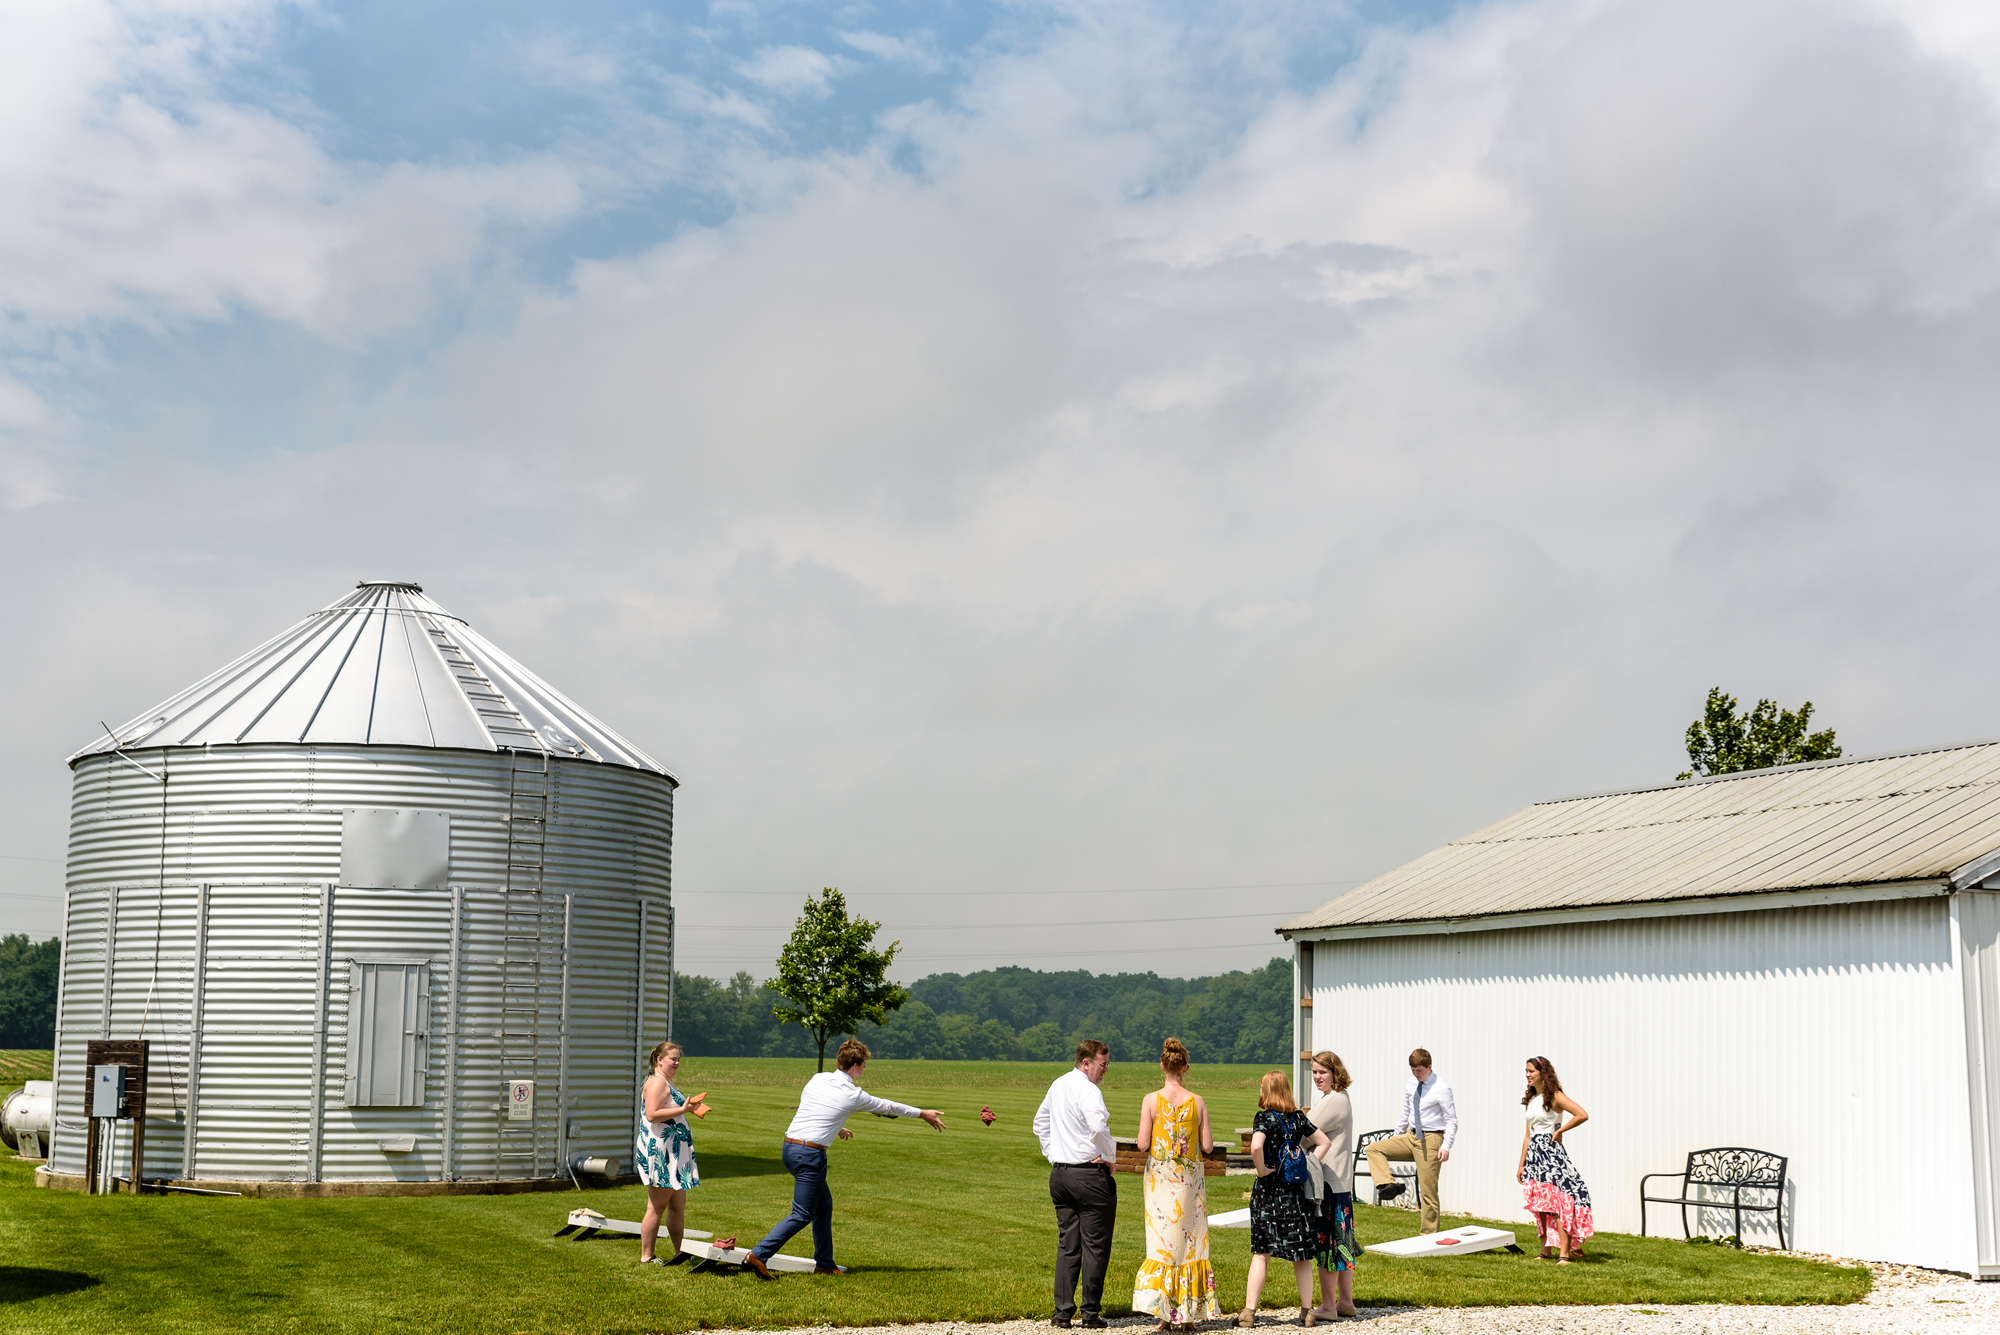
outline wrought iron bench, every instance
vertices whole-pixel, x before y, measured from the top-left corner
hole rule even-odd
[[[1418,1209],[1418,1188],[1415,1163],[1406,1161],[1391,1161],[1392,1179],[1405,1184],[1406,1190],[1400,1197],[1389,1203],[1408,1209]],[[1394,1129],[1384,1129],[1363,1134],[1357,1138],[1355,1156],[1355,1176],[1370,1176],[1371,1187],[1378,1188],[1384,1184],[1372,1183],[1372,1173],[1366,1160],[1366,1149],[1375,1142],[1393,1137]],[[1355,1199],[1359,1202],[1362,1198],[1357,1188]]]
[[[1684,1173],[1658,1173],[1642,1176],[1641,1237],[1645,1236],[1645,1210],[1648,1203],[1674,1203],[1681,1208],[1684,1240],[1689,1234],[1687,1219],[1688,1207],[1732,1210],[1736,1245],[1741,1248],[1741,1216],[1744,1211],[1773,1213],[1781,1250],[1787,1250],[1783,1209],[1788,1158],[1759,1150],[1737,1147],[1723,1147],[1690,1152]],[[1677,1197],[1654,1197],[1646,1194],[1648,1184],[1654,1178],[1679,1179],[1684,1183]],[[1770,1193],[1770,1203],[1743,1200],[1744,1192]]]

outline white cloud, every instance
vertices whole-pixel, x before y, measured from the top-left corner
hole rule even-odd
[[[873,31],[858,30],[839,32],[840,39],[854,49],[886,61],[908,64],[927,71],[935,72],[944,68],[944,63],[932,43],[927,40],[904,39]]]
[[[750,80],[783,96],[823,96],[830,92],[833,79],[851,67],[849,63],[810,47],[789,45],[761,49],[750,60],[738,66],[738,72]]]
[[[293,321],[345,338],[407,328],[430,313],[439,290],[464,286],[496,223],[544,225],[576,211],[580,188],[570,168],[549,156],[464,168],[339,163],[327,155],[310,125],[225,96],[221,78],[264,52],[275,4],[125,6],[87,1],[17,10],[18,27],[0,54],[0,193],[11,202],[0,214],[0,310],[22,337],[96,321],[218,320],[239,309]]]
[[[739,890],[841,884],[878,917],[870,891],[1049,888],[1110,915],[1215,910],[1218,928],[1085,962],[1178,971],[1260,959],[1263,926],[1326,891],[1092,900],[1099,889],[1363,877],[1536,797],[1673,774],[1678,738],[1708,686],[1815,702],[1856,751],[1990,733],[1991,561],[1972,506],[1995,483],[1995,96],[1979,56],[1936,21],[1912,37],[1874,8],[1545,1],[1473,8],[1439,27],[1379,32],[1329,85],[1302,93],[1269,61],[1282,27],[1196,34],[1136,7],[1093,9],[1056,33],[982,56],[955,98],[908,111],[863,152],[797,158],[724,137],[709,166],[744,210],[633,256],[599,259],[421,360],[331,448],[194,466],[128,445],[132,495],[62,538],[76,545],[201,506],[201,533],[112,575],[121,546],[64,585],[145,627],[162,695],[273,628],[361,559],[416,570],[442,599],[684,775],[676,873],[692,922]],[[561,192],[506,163],[492,172],[383,174],[380,218],[344,202],[343,225],[383,246],[396,217],[510,215]],[[272,253],[309,257],[361,306],[382,302],[358,275],[433,273],[478,240],[470,223],[385,260],[302,232]],[[961,933],[903,932],[912,968],[960,967]],[[708,972],[769,957],[775,926],[685,964]],[[61,718],[89,718],[83,690],[26,667]],[[991,934],[1028,964],[1048,935]],[[353,321],[309,288],[287,308]],[[835,73],[778,78],[764,87],[820,92]],[[199,556],[236,572],[173,583]],[[55,592],[19,625],[60,625]],[[191,606],[209,618],[197,638],[168,613]],[[6,551],[49,541],[31,522]]]

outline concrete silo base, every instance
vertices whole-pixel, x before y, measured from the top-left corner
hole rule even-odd
[[[535,1192],[575,1191],[578,1185],[566,1177],[545,1179],[430,1181],[349,1181],[313,1183],[259,1180],[147,1180],[148,1191],[169,1187],[184,1187],[207,1191],[232,1192],[245,1197],[272,1199],[323,1199],[400,1196],[416,1197],[520,1194]],[[83,1192],[87,1184],[82,1174],[53,1173],[39,1168],[34,1175],[37,1188]],[[610,1182],[587,1178],[584,1191],[641,1184],[637,1174],[625,1174]]]

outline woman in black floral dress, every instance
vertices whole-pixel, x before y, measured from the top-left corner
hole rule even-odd
[[[1288,1076],[1274,1070],[1261,1078],[1259,1110],[1254,1120],[1251,1148],[1256,1177],[1251,1199],[1251,1259],[1246,1282],[1246,1307],[1236,1320],[1239,1327],[1252,1328],[1272,1257],[1292,1261],[1299,1293],[1303,1327],[1313,1326],[1313,1263],[1317,1255],[1316,1212],[1304,1193],[1304,1183],[1287,1184],[1279,1170],[1282,1152],[1289,1146],[1306,1152],[1323,1149],[1327,1141],[1295,1103]]]

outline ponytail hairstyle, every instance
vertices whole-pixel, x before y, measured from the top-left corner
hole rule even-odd
[[[1528,1064],[1535,1072],[1533,1083],[1529,1084],[1521,1102],[1525,1108],[1538,1093],[1542,1097],[1544,1111],[1553,1111],[1555,1095],[1563,1090],[1552,1063],[1547,1058],[1537,1056],[1528,1059]]]
[[[659,1061],[669,1051],[682,1052],[682,1046],[677,1042],[669,1040],[655,1045],[648,1053],[646,1061],[646,1070],[649,1076],[656,1073]]]
[[[1180,1039],[1176,1037],[1169,1037],[1164,1040],[1160,1060],[1164,1071],[1176,1074],[1185,1073],[1189,1064],[1189,1052]]]

